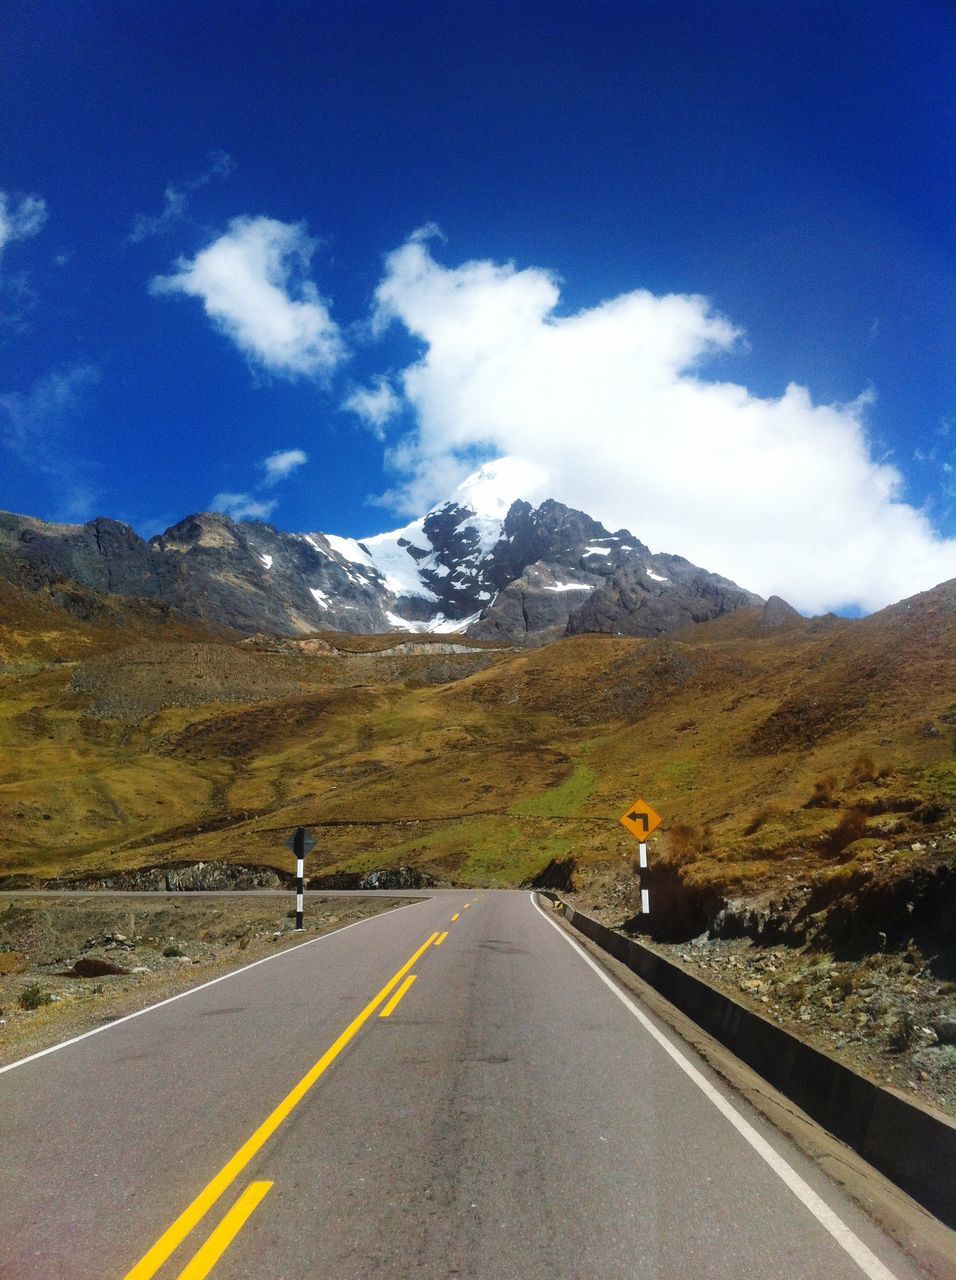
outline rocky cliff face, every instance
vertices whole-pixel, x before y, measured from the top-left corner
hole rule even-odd
[[[317,630],[462,632],[511,644],[540,644],[567,632],[598,631],[651,637],[764,601],[733,583],[673,555],[655,555],[626,529],[611,533],[589,516],[550,499],[537,507],[503,496],[498,485],[489,499],[483,470],[424,517],[400,530],[360,541],[320,533],[292,534],[258,522],[236,522],[215,512],[190,516],[148,542],[120,522],[99,518],[81,526],[54,525],[16,515],[0,515],[0,575],[31,589],[69,581],[98,592],[154,599],[202,620],[241,631],[295,635]]]

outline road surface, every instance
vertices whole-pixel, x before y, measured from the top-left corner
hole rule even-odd
[[[316,939],[0,1073],[0,1277],[4,1280],[263,1280],[472,1277],[484,1280],[711,1280],[912,1279],[919,1274],[890,1241],[772,1127],[732,1094],[673,1032],[663,1031],[577,948],[525,892],[444,892]]]

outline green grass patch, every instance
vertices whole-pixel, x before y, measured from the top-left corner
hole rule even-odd
[[[561,817],[578,815],[593,795],[597,782],[596,774],[588,764],[578,764],[560,784],[538,795],[519,802],[512,807],[512,812],[521,815],[543,817]]]
[[[700,764],[696,761],[672,761],[658,767],[657,772],[658,778],[677,785],[680,789],[692,789],[696,784],[700,770]]]

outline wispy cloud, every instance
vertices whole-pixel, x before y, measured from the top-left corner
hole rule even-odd
[[[43,198],[33,194],[13,196],[0,190],[0,260],[4,255],[5,249],[11,244],[37,235],[48,219],[47,205]],[[14,333],[25,333],[29,327],[25,317],[35,309],[38,300],[27,273],[4,273],[0,279],[0,327]]]
[[[212,498],[211,509],[230,516],[236,520],[267,520],[278,504],[278,499],[261,500],[247,493],[219,492]]]
[[[99,370],[90,364],[78,363],[38,378],[27,392],[14,391],[0,394],[0,444],[23,464],[50,480],[60,499],[62,519],[87,518],[97,497],[87,478],[87,466],[75,456],[71,434],[71,420],[85,405],[91,388],[101,380]]]
[[[229,515],[236,520],[267,520],[279,504],[279,498],[261,496],[263,490],[272,490],[279,483],[308,461],[308,455],[300,447],[275,451],[259,461],[256,465],[262,476],[262,480],[251,488],[251,492],[237,492],[223,491],[216,494],[211,503],[211,509]]]
[[[740,344],[741,331],[700,296],[634,290],[573,314],[559,315],[560,285],[554,273],[479,260],[448,269],[434,260],[424,236],[417,236],[389,256],[377,294],[376,326],[396,321],[424,344],[424,353],[402,373],[401,386],[416,425],[386,455],[405,483],[397,496],[404,511],[416,512],[446,494],[479,457],[511,456],[536,465],[547,478],[533,498],[554,497],[591,512],[613,528],[626,526],[657,550],[676,551],[765,595],[777,592],[808,612],[851,606],[874,609],[956,575],[956,539],[942,537],[923,513],[902,500],[903,477],[876,453],[865,423],[872,392],[846,404],[815,404],[809,389],[793,384],[771,399],[706,374],[707,362]]]
[[[134,218],[131,230],[126,239],[128,243],[137,243],[147,239],[163,235],[185,218],[190,194],[218,178],[225,178],[235,170],[235,164],[230,155],[222,150],[211,155],[209,166],[198,178],[182,183],[171,182],[165,187],[163,209],[157,214],[139,214]]]
[[[213,325],[230,339],[253,365],[282,376],[324,378],[344,359],[346,353],[340,332],[313,281],[306,277],[315,245],[302,224],[290,224],[264,217],[239,217],[230,222],[228,230],[191,259],[179,259],[175,274],[155,277],[149,287],[155,296],[180,293],[200,299]]]
[[[274,451],[257,465],[266,473],[264,482],[269,488],[284,479],[299,467],[308,462],[308,455],[300,448]]]
[[[4,191],[0,191],[0,258],[8,244],[37,235],[47,220],[48,214],[46,203],[43,198],[32,194],[13,196]]]
[[[372,432],[379,440],[384,439],[384,427],[399,411],[402,405],[402,400],[395,392],[386,377],[380,376],[373,380],[372,387],[361,387],[352,392],[342,403],[342,408],[355,414]]]

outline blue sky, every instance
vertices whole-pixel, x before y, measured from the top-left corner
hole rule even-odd
[[[806,609],[873,607],[956,574],[956,432],[953,389],[955,16],[946,3],[833,2],[443,3],[17,4],[5,5],[0,220],[0,507],[59,521],[114,515],[147,535],[210,505],[265,512],[279,528],[371,535],[441,497],[478,461],[509,452],[538,467],[541,497],[552,494],[765,593],[775,589]]]

